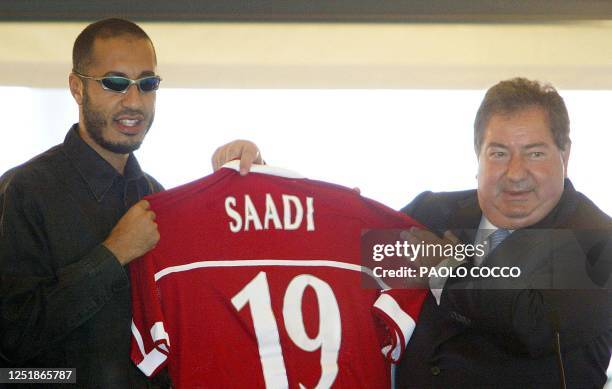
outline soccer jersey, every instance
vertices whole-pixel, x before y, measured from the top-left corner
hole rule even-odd
[[[161,238],[154,250],[130,264],[133,311],[132,360],[149,377],[166,365],[175,386],[181,388],[388,388],[390,383],[390,361],[398,360],[413,331],[426,292],[422,290],[382,290],[364,285],[369,276],[360,263],[360,237],[364,229],[407,228],[417,225],[412,219],[343,187],[303,178],[289,171],[256,165],[246,177],[238,175],[238,161],[233,161],[215,173],[197,181],[147,198],[155,212]]]

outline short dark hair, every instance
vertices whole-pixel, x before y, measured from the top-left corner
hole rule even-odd
[[[86,74],[86,68],[91,64],[92,58],[92,51],[94,43],[96,39],[105,39],[123,36],[130,36],[148,40],[153,48],[154,56],[156,51],[150,38],[143,29],[136,24],[127,20],[116,18],[108,18],[96,22],[89,25],[79,34],[74,43],[72,56],[73,66],[73,70],[82,74]]]
[[[560,150],[564,150],[571,142],[569,137],[570,127],[568,112],[563,99],[552,85],[519,77],[499,82],[488,90],[477,112],[474,124],[474,149],[478,155],[482,145],[484,131],[491,117],[495,114],[510,115],[532,107],[540,107],[547,113],[550,129],[556,145]]]

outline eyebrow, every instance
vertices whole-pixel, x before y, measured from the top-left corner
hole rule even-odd
[[[487,145],[487,148],[500,148],[507,149],[509,148],[505,145],[500,143],[494,142],[492,142]]]
[[[540,143],[535,143],[527,145],[522,148],[527,149],[531,149],[535,148],[542,147],[546,148],[550,146],[548,144],[543,142],[538,142]]]
[[[110,71],[104,74],[105,77],[110,76],[118,76],[122,77],[129,78],[128,75],[122,72],[114,71]],[[137,77],[137,79],[150,76],[155,76],[155,72],[148,70],[150,71],[144,71],[140,73]]]
[[[549,146],[547,143],[543,142],[537,142],[539,143],[534,143],[526,145],[521,148],[526,149],[531,149],[541,147],[548,148]],[[508,149],[508,146],[505,145],[500,143],[494,142],[492,142],[487,145],[487,148],[497,148]]]

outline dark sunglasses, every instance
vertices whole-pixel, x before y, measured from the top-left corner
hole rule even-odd
[[[81,74],[75,71],[72,72],[80,78],[93,80],[99,82],[104,90],[120,93],[126,93],[129,88],[132,84],[136,84],[139,90],[144,93],[152,92],[157,90],[161,81],[160,76],[149,76],[134,80],[125,77],[119,76],[92,77]]]

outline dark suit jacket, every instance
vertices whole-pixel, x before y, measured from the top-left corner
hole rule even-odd
[[[544,220],[527,229],[517,230],[490,254],[483,265],[519,265],[526,274],[521,280],[525,285],[509,284],[503,289],[483,281],[474,288],[465,285],[473,280],[448,279],[438,307],[431,293],[425,302],[421,315],[397,372],[398,388],[470,388],[474,387],[543,388],[560,388],[559,368],[554,343],[556,329],[559,333],[562,357],[568,388],[599,388],[604,385],[612,346],[612,294],[610,288],[611,246],[610,241],[612,220],[566,180],[564,193],[559,203]],[[477,201],[476,191],[440,193],[424,192],[402,210],[435,231],[454,230],[464,243],[473,243],[482,214]],[[542,239],[541,228],[560,233],[551,239]],[[577,275],[585,275],[592,283],[587,287]],[[579,283],[570,290],[559,288],[575,281]]]

